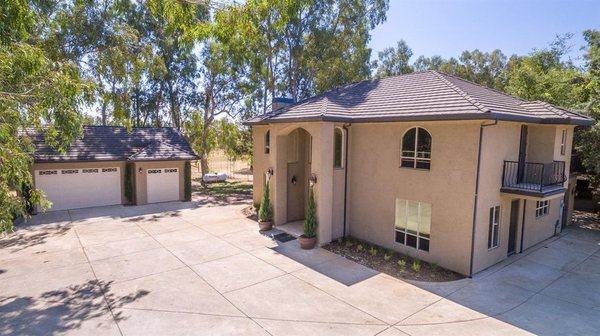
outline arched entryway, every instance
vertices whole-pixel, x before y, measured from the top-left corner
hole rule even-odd
[[[304,220],[308,193],[308,179],[311,170],[312,140],[311,136],[305,129],[299,128],[291,132],[287,135],[286,158],[287,165],[286,170],[287,191],[286,210],[287,215],[286,222],[295,222]]]

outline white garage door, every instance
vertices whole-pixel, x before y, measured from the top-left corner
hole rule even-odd
[[[147,170],[147,202],[150,203],[172,201],[179,200],[179,170],[176,168],[156,168]]]
[[[121,204],[121,191],[119,167],[109,167],[107,168],[54,169],[46,170],[35,170],[35,177],[36,187],[44,191],[48,199],[53,203],[50,210],[59,210],[108,205]]]

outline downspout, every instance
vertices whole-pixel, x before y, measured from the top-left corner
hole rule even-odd
[[[480,124],[479,137],[476,174],[475,189],[473,212],[472,232],[471,243],[470,268],[469,266],[469,277],[472,277],[473,273],[474,255],[475,244],[476,228],[477,209],[478,201],[479,181],[480,177],[481,155],[483,135],[483,131],[484,127],[497,125],[499,120],[495,119],[493,124]]]
[[[523,200],[523,204],[522,223],[521,228],[520,247],[520,253],[522,253],[523,252],[524,236],[525,221],[526,215],[525,216],[526,211],[527,199],[525,199]]]
[[[346,237],[347,217],[347,200],[348,178],[348,155],[349,133],[349,128],[352,124],[343,124],[343,128],[345,132],[344,158],[344,197],[343,230],[343,237]]]

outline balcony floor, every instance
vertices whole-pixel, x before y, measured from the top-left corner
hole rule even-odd
[[[562,193],[567,189],[561,184],[553,185],[540,188],[539,184],[531,183],[519,183],[517,184],[513,184],[509,187],[502,187],[500,192],[511,194],[523,195],[530,196],[539,197],[541,198]]]

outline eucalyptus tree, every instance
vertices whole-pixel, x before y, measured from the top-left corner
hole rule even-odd
[[[51,33],[50,14],[58,3],[47,1],[35,8],[27,0],[14,0],[0,4],[0,78],[0,231],[12,230],[13,220],[19,216],[27,216],[28,211],[35,206],[48,207],[48,202],[44,200],[43,193],[34,189],[30,169],[33,147],[26,133],[30,128],[36,128],[45,133],[47,142],[58,149],[64,149],[72,139],[80,134],[83,116],[78,108],[87,100],[91,87],[81,78],[79,70],[76,64],[48,49],[45,43]]]
[[[377,63],[376,76],[380,78],[390,76],[404,74],[413,72],[413,68],[409,62],[413,54],[413,52],[404,40],[399,40],[397,44],[396,48],[390,47],[385,49],[381,52],[378,53],[378,59]]]

